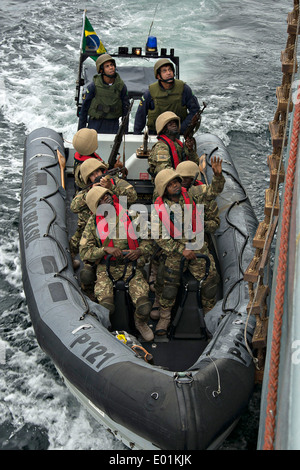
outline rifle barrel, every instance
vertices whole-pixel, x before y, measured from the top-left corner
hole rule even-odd
[[[114,175],[115,174],[122,171],[125,167],[119,167],[111,169],[110,169],[106,171],[106,172],[99,176],[95,179],[94,183],[92,183],[84,187],[83,189],[86,189],[94,185],[95,184],[100,182],[100,180],[106,176]]]
[[[120,146],[122,142],[123,135],[125,134],[126,128],[129,120],[129,116],[133,105],[134,100],[132,99],[129,106],[127,113],[123,118],[118,130],[118,131],[115,137],[114,142],[108,161],[109,167],[110,169],[114,167],[119,150]]]

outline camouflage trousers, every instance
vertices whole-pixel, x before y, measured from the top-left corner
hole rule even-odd
[[[70,251],[73,256],[76,256],[79,252],[79,245],[80,241],[87,222],[90,216],[90,212],[84,213],[84,211],[78,215],[77,229],[71,238],[69,242],[70,247]]]
[[[113,283],[107,274],[105,265],[97,265],[97,279],[95,283],[94,293],[99,303],[107,308],[111,311],[114,309],[110,307],[114,304],[114,296]],[[141,269],[137,268],[134,276],[129,283],[129,294],[133,303],[134,307],[136,307],[139,299],[146,298],[148,299],[149,289],[149,285],[145,279]],[[124,269],[124,263],[116,266],[111,266],[110,270],[112,277],[116,280],[122,277]],[[125,276],[125,280],[131,275],[131,263],[129,263]],[[142,320],[147,320],[141,315],[136,314],[136,317]]]
[[[157,277],[155,284],[156,297],[162,307],[171,309],[175,303],[179,285],[180,285],[180,264],[182,256],[176,253],[166,257],[162,257],[159,263]],[[220,279],[215,264],[213,256],[209,253],[210,265],[209,275],[203,283],[201,287],[201,298],[204,311],[206,312],[213,308],[216,302],[216,298],[217,290]],[[184,270],[188,267],[191,273],[197,280],[201,280],[204,276],[205,272],[205,261],[202,257],[195,260],[185,261]]]

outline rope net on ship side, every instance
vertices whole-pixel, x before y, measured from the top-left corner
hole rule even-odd
[[[244,278],[248,283],[249,295],[250,299],[247,309],[249,315],[253,314],[256,318],[256,327],[253,338],[252,345],[255,352],[254,357],[257,369],[256,380],[261,383],[263,378],[267,343],[268,321],[268,314],[267,299],[270,292],[269,288],[268,269],[271,246],[278,224],[280,205],[280,184],[284,182],[284,192],[282,199],[278,265],[276,275],[276,285],[274,305],[274,318],[272,326],[272,337],[270,353],[270,364],[268,380],[267,403],[267,411],[265,425],[265,435],[264,450],[273,450],[275,435],[279,362],[282,328],[282,323],[286,278],[289,233],[294,184],[294,180],[297,156],[300,121],[300,106],[297,89],[295,104],[292,100],[292,87],[297,69],[297,52],[299,28],[299,0],[294,0],[294,10],[288,14],[287,20],[288,26],[287,30],[288,36],[285,50],[281,54],[282,71],[283,75],[281,86],[276,89],[277,107],[273,120],[269,124],[273,149],[273,153],[268,156],[268,164],[270,172],[270,184],[265,193],[264,219],[259,225],[253,240],[253,245],[256,250],[254,256],[245,273]],[[288,157],[288,162],[285,175],[283,160],[284,150],[287,144],[288,115],[294,108],[292,132],[290,139],[290,149]]]

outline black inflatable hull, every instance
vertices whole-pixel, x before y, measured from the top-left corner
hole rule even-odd
[[[37,339],[41,347],[51,358],[59,371],[66,380],[106,422],[114,423],[109,427],[120,438],[120,429],[127,429],[135,438],[128,444],[133,448],[140,448],[172,450],[197,450],[212,447],[240,415],[249,401],[254,386],[254,366],[249,350],[254,327],[254,318],[247,318],[246,307],[248,302],[246,285],[242,280],[242,269],[246,268],[253,254],[251,240],[256,228],[256,219],[242,188],[234,179],[238,179],[232,163],[224,163],[224,170],[233,173],[233,177],[226,173],[226,183],[224,191],[218,200],[221,218],[221,226],[217,233],[216,241],[223,281],[224,297],[207,316],[207,325],[213,336],[203,352],[189,370],[174,372],[150,365],[136,356],[132,350],[113,336],[107,329],[109,323],[107,311],[91,301],[81,293],[73,271],[68,242],[65,195],[61,187],[60,170],[56,155],[56,149],[65,154],[62,137],[51,129],[41,128],[32,132],[26,139],[20,222],[20,242],[24,290]],[[218,154],[229,162],[230,158],[221,142],[214,136],[206,135],[198,139],[198,151],[209,155],[215,147],[219,147]],[[245,200],[229,209],[235,198]],[[243,335],[246,326],[247,346]],[[234,226],[237,221],[238,231]]]

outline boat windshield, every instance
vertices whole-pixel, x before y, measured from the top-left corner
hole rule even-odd
[[[117,71],[127,87],[130,98],[136,99],[140,99],[143,94],[147,91],[149,85],[155,81],[153,67],[141,66],[121,66],[123,65],[117,67]],[[85,87],[92,82],[93,78],[97,73],[95,64],[90,63],[84,65],[84,87]]]

